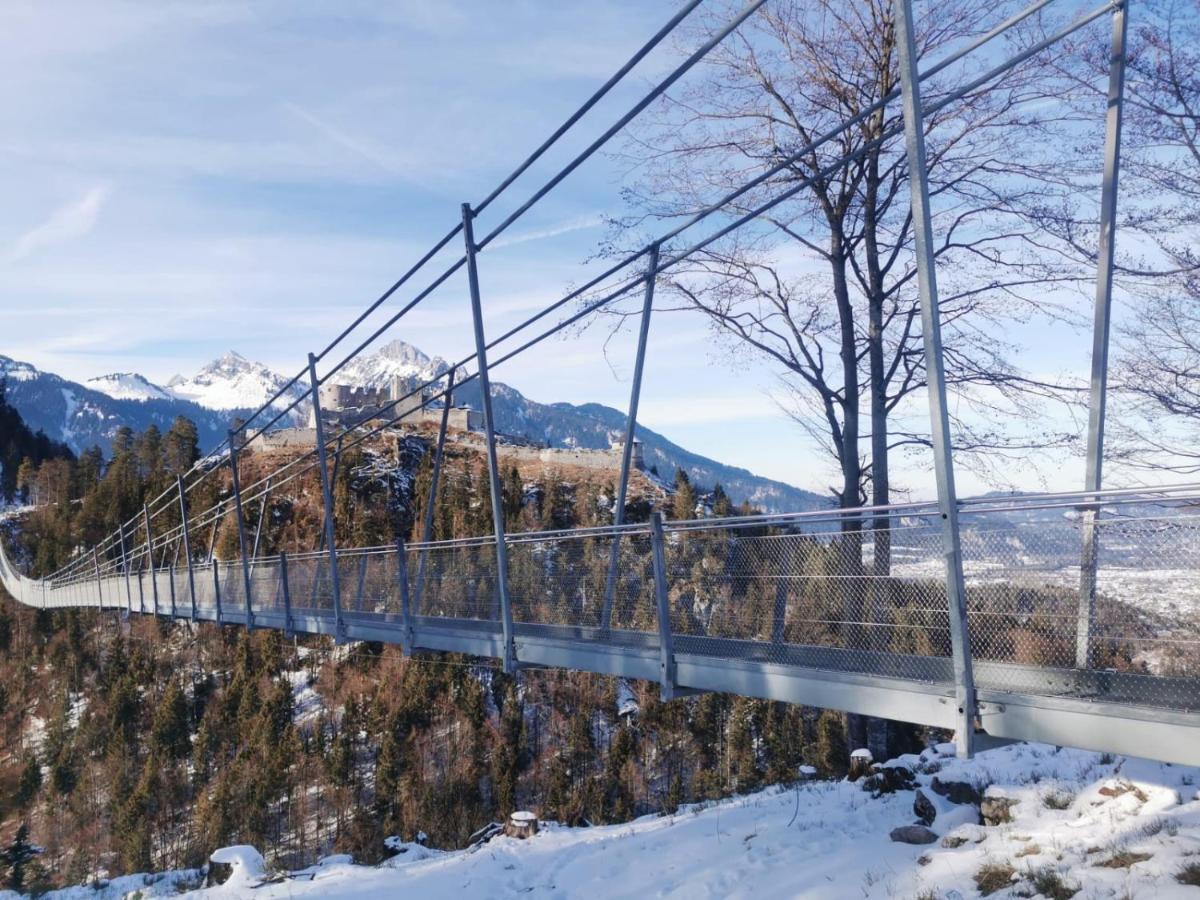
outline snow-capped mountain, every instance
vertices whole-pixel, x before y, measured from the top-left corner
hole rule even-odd
[[[262,363],[251,361],[233,351],[229,351],[188,378],[178,374],[167,383],[166,389],[174,397],[193,402],[208,409],[224,411],[257,409],[268,401],[288,382],[288,378],[278,374]],[[304,385],[296,384],[272,404],[278,408],[286,407],[291,401],[304,394]]]
[[[118,427],[125,425],[140,431],[152,423],[165,430],[179,414],[192,419],[199,428],[202,447],[211,447],[221,440],[235,418],[246,418],[283,387],[289,379],[266,366],[230,351],[187,378],[178,375],[162,387],[135,373],[107,375],[79,384],[39,370],[30,365],[0,356],[0,374],[8,377],[8,397],[28,424],[78,451],[97,444],[106,452]],[[543,403],[531,400],[510,386],[493,382],[493,406],[497,429],[504,434],[525,436],[558,448],[605,449],[624,428],[625,412],[598,404]],[[691,452],[646,427],[638,426],[647,466],[669,481],[677,468],[685,469],[695,484],[708,488],[719,482],[735,502],[747,501],[766,512],[789,512],[826,506],[827,498]],[[429,355],[399,339],[353,360],[332,376],[331,382],[375,389],[389,386],[392,377],[400,377],[409,388],[442,375],[450,366],[443,358]],[[479,384],[472,382],[455,391],[455,402],[480,408]],[[305,393],[307,384],[304,380],[290,388],[274,405],[280,410]],[[306,402],[279,425],[302,424],[309,414]]]
[[[169,399],[174,396],[138,373],[113,373],[106,375],[88,379],[85,386],[119,400],[136,400]]]
[[[388,386],[393,376],[409,381],[428,381],[440,376],[449,369],[449,364],[442,358],[429,356],[416,347],[401,340],[395,340],[383,346],[376,352],[357,357],[332,376],[332,382],[358,387],[377,389]]]

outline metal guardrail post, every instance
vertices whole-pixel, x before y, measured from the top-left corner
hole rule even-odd
[[[129,571],[129,561],[126,548],[125,535],[125,524],[123,521],[118,528],[119,547],[121,555],[122,569],[126,587],[127,601],[127,614],[132,614],[132,592]]]
[[[335,640],[341,642],[345,640],[345,629],[342,614],[340,583],[335,542],[335,525],[332,492],[327,464],[322,416],[319,395],[320,384],[316,374],[316,356],[309,352],[308,360],[311,388],[311,400],[313,408],[315,435],[321,481],[325,520],[324,525],[324,537],[331,567],[331,584],[333,607],[335,622]]]
[[[664,546],[664,538],[661,513],[655,509],[650,517],[652,552],[652,562],[660,647],[660,681],[661,693],[664,700],[672,699],[675,694],[676,680]]]
[[[616,504],[614,510],[614,525],[624,525],[625,509],[632,458],[650,320],[659,260],[660,246],[657,242],[651,246],[647,269],[646,281],[627,419]],[[602,630],[607,631],[610,627],[619,566],[619,557],[621,536],[619,532],[613,534],[600,625]]]
[[[295,634],[292,616],[286,552],[281,551],[279,555],[280,581],[284,607],[284,632],[287,637],[291,637]]]
[[[103,609],[103,603],[102,580],[101,576],[97,549],[93,546],[92,551],[93,564],[97,587],[97,607]]]
[[[147,505],[143,505],[143,516],[147,542],[146,555],[149,567],[154,608],[154,615],[157,616],[159,604],[155,566],[153,556],[153,545],[150,518]],[[139,592],[141,592],[141,572],[139,572]],[[142,612],[145,613],[144,602]]]
[[[188,509],[182,476],[177,476],[177,485],[179,500],[183,548],[187,566],[190,598],[190,619],[194,622],[197,618],[197,605],[193,562],[190,543]]]
[[[476,259],[477,250],[473,234],[473,213],[469,203],[462,204],[463,229],[476,349],[477,366],[485,431],[497,564],[497,590],[499,597],[503,645],[503,668],[506,673],[512,673],[516,666],[512,619],[508,589],[508,572],[502,485],[499,475],[489,373],[482,316],[480,291]]]
[[[946,586],[957,708],[958,755],[968,757],[973,753],[976,701],[963,574],[957,501],[949,427],[934,250],[928,188],[923,116],[911,0],[897,0],[895,7],[904,126],[910,183],[914,238],[928,384],[932,440],[946,574]]]
[[[443,407],[436,448],[432,476],[425,515],[422,540],[426,544],[432,541],[436,499],[439,486],[444,454],[444,449],[457,369],[452,366],[447,375],[447,385],[443,400]],[[412,600],[413,610],[419,613],[423,596],[428,555],[428,547],[423,547],[420,553],[416,583]]]
[[[246,536],[238,468],[238,449],[239,439],[237,431],[229,430],[228,437],[230,447],[229,456],[237,527],[245,596],[245,625],[248,630],[252,630],[254,625],[251,590],[251,580]]]
[[[216,611],[216,621],[218,625],[223,624],[219,571],[219,561],[215,558],[211,560],[214,589],[214,595]]]
[[[1101,488],[1105,430],[1110,322],[1115,251],[1115,236],[1126,59],[1127,7],[1127,2],[1113,10],[1104,162],[1094,317],[1085,490],[1098,492]],[[1076,643],[1076,666],[1084,670],[1092,665],[1092,629],[1097,591],[1098,539],[1096,523],[1102,513],[1098,504],[1084,510],[1082,518],[1082,545],[1080,587]]]
[[[408,582],[408,573],[405,542],[402,537],[398,537],[396,542],[397,554],[399,590],[401,605],[402,635],[402,650],[405,655],[411,656],[414,648],[414,634]]]

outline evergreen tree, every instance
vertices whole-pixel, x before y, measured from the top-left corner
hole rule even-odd
[[[675,471],[674,492],[671,500],[670,517],[675,520],[692,519],[696,517],[696,508],[698,501],[698,496],[685,469],[680,468]]]
[[[177,679],[172,679],[155,713],[152,729],[151,742],[151,750],[160,753],[168,759],[182,759],[187,757],[191,751],[189,728],[189,710],[185,695]]]
[[[12,841],[3,852],[3,862],[8,871],[6,885],[8,889],[22,893],[27,883],[27,868],[37,855],[39,850],[31,845],[28,839],[28,825],[23,823],[19,827]]]

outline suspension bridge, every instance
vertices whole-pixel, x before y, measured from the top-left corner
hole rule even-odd
[[[689,1],[602,86],[479,204],[464,204],[453,228],[253,415],[132,519],[45,579],[27,578],[0,545],[0,581],[19,602],[41,609],[77,607],[398,644],[407,652],[447,651],[497,659],[510,672],[525,666],[560,667],[660,682],[664,697],[721,691],[954,729],[963,755],[986,739],[1028,739],[1200,765],[1200,484],[1106,490],[1101,479],[1127,23],[1125,2],[1105,2],[929,101],[922,101],[922,82],[970,57],[1055,1],[1039,0],[924,69],[918,66],[910,0],[895,3],[900,87],[501,335],[487,337],[479,270],[484,250],[769,1],[755,0],[733,15],[639,100],[480,238],[474,233],[481,216],[700,5]],[[909,170],[937,498],[927,503],[678,521],[625,522],[632,452],[656,282],[664,273],[893,138],[902,144]],[[925,117],[988,87],[996,78],[1106,16],[1112,27],[1086,480],[1080,491],[964,499],[957,497],[949,429],[925,148]],[[641,298],[637,351],[612,526],[564,531],[506,532],[491,399],[490,370],[631,294]],[[345,451],[385,432],[418,406],[443,409],[421,539],[380,547],[337,546],[331,470]],[[464,273],[475,352],[369,417],[327,429],[319,388],[433,292]],[[475,380],[481,394],[493,532],[472,539],[431,540],[453,391]],[[324,518],[317,550],[261,556],[244,510],[315,468],[321,484]],[[239,458],[247,444],[306,407],[316,429],[315,447],[243,486]],[[771,179],[890,105],[900,104],[903,122],[809,178]],[[366,321],[458,241],[464,249],[376,328],[364,334]],[[235,559],[217,560],[193,539],[228,516],[236,518],[239,551]],[[193,510],[199,486],[228,475],[218,504]],[[737,202],[764,189],[771,195],[747,211]],[[888,561],[874,559],[879,534],[887,535]],[[716,227],[699,238],[692,234],[704,222]]]

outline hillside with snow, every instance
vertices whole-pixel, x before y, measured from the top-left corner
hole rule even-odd
[[[54,900],[167,897],[194,886],[187,896],[205,900],[315,897],[350,900],[389,896],[455,900],[520,897],[833,898],[956,900],[979,897],[1192,898],[1200,895],[1200,770],[1034,744],[1018,744],[981,753],[972,762],[955,759],[952,744],[892,760],[864,781],[804,781],[708,805],[687,806],[670,816],[646,816],[624,825],[571,829],[548,823],[530,840],[500,836],[465,850],[445,852],[392,840],[393,856],[377,867],[358,866],[342,855],[297,872],[268,872],[253,847],[229,848],[214,855],[233,866],[225,884],[202,889],[199,871],[129,876],[104,884],[49,893]]]
[[[85,383],[87,387],[119,400],[135,400],[170,399],[173,395],[157,385],[152,383],[142,375],[135,373],[113,373],[89,379]]]

